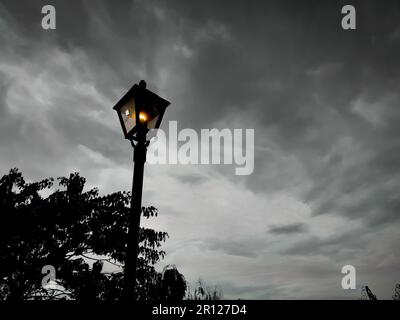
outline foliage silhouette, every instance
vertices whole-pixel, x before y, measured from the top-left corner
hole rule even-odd
[[[372,293],[371,289],[367,286],[363,286],[361,292],[361,300],[378,300],[378,299],[375,294]],[[397,283],[395,286],[394,294],[392,295],[392,299],[395,300],[400,300],[400,283]]]
[[[186,299],[189,300],[221,300],[222,296],[222,291],[217,288],[212,288],[208,287],[204,284],[203,280],[199,279],[194,289],[193,290],[189,288],[187,291],[186,295]]]
[[[367,286],[363,286],[362,288],[361,295],[361,300],[377,300],[377,297],[372,293],[371,289]]]
[[[129,207],[131,196],[129,192],[116,192],[102,197],[96,188],[84,192],[86,180],[77,173],[71,174],[68,178],[64,177],[58,178],[58,184],[62,189],[58,188],[45,197],[46,190],[54,187],[54,180],[50,178],[37,182],[27,183],[18,169],[13,169],[0,179],[0,210],[2,221],[0,225],[0,299],[14,300],[31,299],[76,299],[86,301],[103,299],[113,300],[122,298],[123,278],[123,266],[128,225]],[[184,278],[174,266],[162,275],[156,272],[153,265],[165,257],[165,252],[160,249],[161,243],[167,239],[168,233],[141,227],[139,236],[140,244],[137,277],[137,295],[139,300],[156,299],[183,299],[186,288]],[[52,286],[42,287],[42,268],[47,265],[54,266],[56,279]],[[142,215],[147,218],[155,217],[158,213],[155,207],[142,208]],[[108,268],[111,272],[104,272]]]
[[[395,291],[393,297],[392,295],[393,300],[400,300],[400,283],[397,283],[395,287]]]

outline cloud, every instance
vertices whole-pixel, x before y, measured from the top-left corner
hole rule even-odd
[[[277,226],[274,226],[269,229],[269,232],[279,235],[284,234],[282,235],[286,234],[301,233],[306,232],[307,229],[305,224],[301,223],[293,223],[293,224]]]

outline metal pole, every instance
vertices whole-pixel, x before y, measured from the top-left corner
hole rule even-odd
[[[144,168],[144,164],[146,161],[147,144],[146,137],[146,130],[138,130],[136,144],[134,147],[134,173],[132,190],[131,207],[129,220],[129,224],[125,268],[124,299],[127,301],[135,301],[137,297],[136,294],[136,289],[137,265],[139,249],[139,236],[142,201],[143,178]]]

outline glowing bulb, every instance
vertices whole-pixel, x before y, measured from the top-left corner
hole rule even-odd
[[[129,116],[129,110],[128,108],[125,112],[125,115],[128,116]]]
[[[145,114],[141,112],[139,115],[139,120],[143,122],[144,122],[148,119],[147,118]]]

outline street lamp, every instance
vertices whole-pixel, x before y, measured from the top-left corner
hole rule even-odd
[[[166,108],[171,103],[152,92],[146,89],[146,82],[141,80],[138,85],[136,84],[127,92],[113,108],[117,112],[125,138],[130,141],[134,149],[134,170],[131,205],[125,263],[125,269],[124,298],[127,300],[136,300],[135,292],[137,263],[139,240],[140,221],[141,213],[144,164],[146,161],[146,154],[149,141],[147,141],[146,136],[149,130],[159,128]]]

